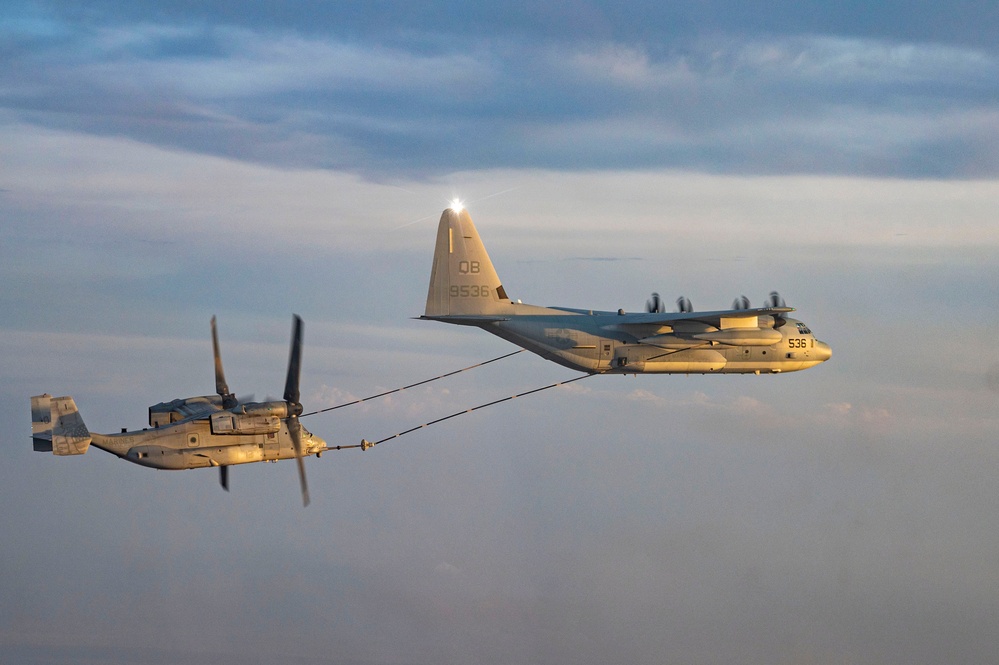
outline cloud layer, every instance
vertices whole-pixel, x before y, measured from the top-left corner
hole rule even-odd
[[[17,12],[2,33],[8,63],[0,77],[0,103],[9,119],[103,135],[123,135],[162,146],[276,165],[344,169],[374,177],[439,174],[475,168],[638,169],[671,167],[722,173],[799,173],[964,178],[996,174],[997,51],[972,39],[935,41],[913,24],[905,35],[882,19],[883,34],[858,22],[838,33],[822,33],[813,25],[777,20],[769,30],[749,32],[733,18],[686,31],[676,26],[704,16],[675,16],[672,11],[637,7],[626,16],[583,2],[564,14],[515,9],[503,14],[456,12],[445,3],[422,13],[404,11],[381,20],[363,10],[318,6],[298,14],[258,8],[237,16],[222,9],[187,12],[136,8],[121,15],[96,7],[86,14],[56,5],[32,12]],[[302,14],[314,19],[303,29]]]

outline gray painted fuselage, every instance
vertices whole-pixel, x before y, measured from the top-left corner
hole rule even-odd
[[[423,317],[454,324],[475,326],[571,369],[592,373],[775,373],[803,370],[819,364],[832,356],[828,345],[816,339],[807,327],[796,319],[784,318],[785,323],[777,329],[781,338],[773,344],[735,345],[692,339],[692,335],[716,331],[717,327],[693,318],[666,325],[642,322],[656,317],[652,315],[608,312],[577,312],[515,304],[510,318],[488,321],[476,316]],[[718,314],[708,312],[699,314],[706,317]]]
[[[112,434],[91,433],[92,445],[132,463],[151,468],[173,470],[223,466],[265,461],[275,461],[296,458],[294,446],[286,425],[282,423],[275,432],[252,434],[213,434],[210,420],[203,417],[192,417],[185,420],[146,429]],[[321,453],[326,449],[326,443],[303,428],[302,437],[306,455]]]
[[[787,316],[794,309],[786,306],[777,293],[772,293],[767,307],[753,308],[741,298],[731,310],[692,312],[687,300],[679,312],[667,313],[656,307],[645,313],[627,313],[529,305],[511,299],[503,286],[467,210],[449,208],[443,212],[439,223],[425,311],[421,319],[478,327],[563,366],[590,373],[779,373],[807,369],[831,358],[831,347],[815,338],[805,323]]]

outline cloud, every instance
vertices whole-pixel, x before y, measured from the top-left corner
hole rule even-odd
[[[731,37],[697,38],[653,55],[651,45],[630,45],[611,43],[601,45],[583,44],[568,61],[560,51],[553,54],[552,64],[567,62],[582,76],[594,82],[603,80],[629,89],[688,87],[697,84],[710,86],[724,81],[749,86],[764,84],[776,86],[810,82],[820,87],[857,86],[861,84],[889,85],[943,83],[949,76],[960,75],[969,82],[986,83],[993,78],[997,67],[995,57],[987,51],[932,44],[904,43],[820,35],[773,36],[768,39]]]
[[[169,27],[141,25],[125,28],[120,26],[99,30],[93,39],[98,51],[74,73],[93,83],[116,81],[134,83],[145,81],[181,97],[206,101],[247,98],[266,99],[282,93],[314,93],[351,89],[358,92],[391,88],[399,93],[424,91],[429,87],[452,90],[452,96],[459,97],[489,85],[492,74],[473,53],[420,54],[377,45],[325,41],[293,35],[266,35],[237,28]],[[163,52],[162,43],[178,39],[208,41],[214,45],[208,52],[191,57],[171,57]],[[145,56],[152,49],[152,57]]]
[[[831,403],[824,405],[824,408],[831,414],[842,417],[848,415],[852,409],[852,404],[845,402],[838,403]]]
[[[440,178],[371,182],[348,172],[314,169],[284,169],[155,148],[129,139],[99,137],[16,124],[0,127],[6,150],[2,174],[8,215],[7,236],[48,242],[47,251],[69,251],[124,242],[143,256],[142,270],[170,264],[154,257],[191,256],[188,249],[220,241],[244,251],[259,251],[261,233],[270,249],[300,246],[376,251],[419,250],[454,190],[476,202],[471,210],[493,252],[514,253],[521,266],[527,261],[583,261],[594,269],[616,270],[629,263],[651,271],[664,250],[672,261],[751,254],[737,236],[747,224],[755,230],[749,246],[765,246],[778,240],[800,247],[818,244],[827,257],[837,247],[983,247],[999,243],[999,232],[989,217],[999,191],[993,181],[922,181],[826,177],[739,177],[650,170],[562,172],[555,170],[487,170],[450,173]],[[672,239],[646,254],[635,254],[639,237],[669,227]],[[134,274],[134,263],[124,251],[121,259],[104,269]],[[599,251],[574,239],[583,232],[603,235]],[[606,209],[616,210],[613,229],[606,224]],[[512,265],[497,264],[503,275],[516,270]],[[713,237],[711,248],[702,242],[705,232]],[[424,222],[397,227],[423,215]],[[529,230],[533,241],[525,244],[521,235]],[[279,220],[282,233],[273,233]]]
[[[631,392],[627,397],[632,400],[652,402],[659,402],[662,398],[658,395],[645,389],[638,389]]]
[[[872,175],[965,178],[999,173],[992,131],[996,112],[991,92],[999,66],[992,52],[974,47],[816,34],[776,34],[765,38],[734,33],[697,34],[665,43],[649,39],[530,40],[510,33],[479,41],[447,40],[448,28],[423,40],[380,35],[380,39],[359,39],[317,31],[279,31],[254,25],[109,21],[78,29],[54,17],[51,31],[8,27],[10,64],[0,76],[4,89],[0,103],[10,118],[43,126],[130,137],[166,147],[284,166],[344,169],[376,178],[502,167],[579,168],[691,168],[722,173],[858,173]]]

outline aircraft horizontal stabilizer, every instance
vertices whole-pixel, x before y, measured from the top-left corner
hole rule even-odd
[[[36,452],[51,452],[56,455],[77,455],[86,453],[91,442],[91,435],[86,427],[74,401],[71,396],[53,397],[47,394],[31,397],[33,447]]]

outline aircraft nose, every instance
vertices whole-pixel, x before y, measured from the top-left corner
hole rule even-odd
[[[815,358],[821,362],[831,359],[832,352],[831,347],[824,342],[816,340],[815,353]]]
[[[313,454],[327,450],[328,448],[327,444],[324,439],[314,434],[310,434],[309,441],[307,447],[309,454]]]

